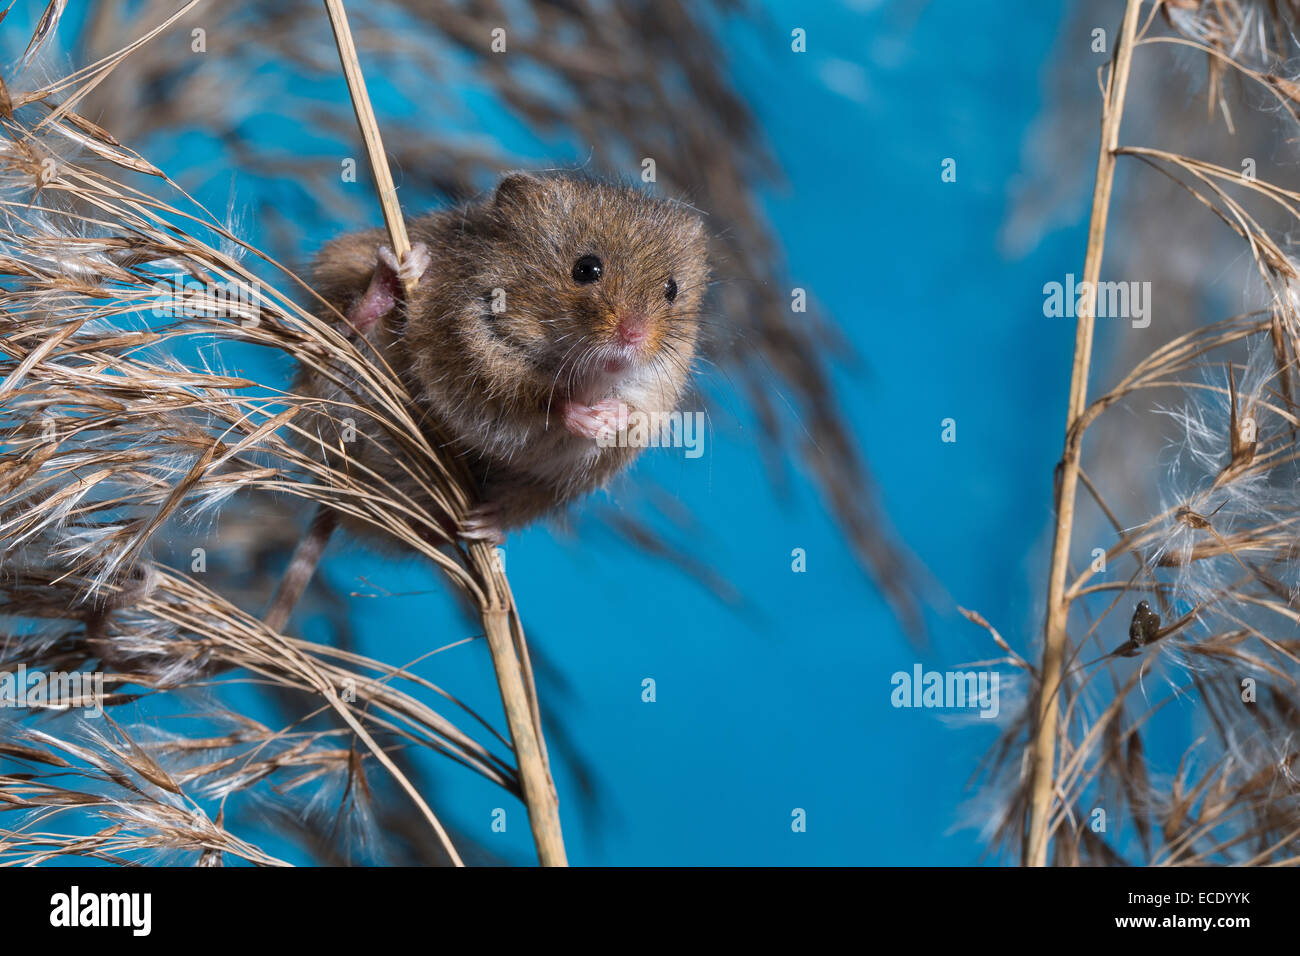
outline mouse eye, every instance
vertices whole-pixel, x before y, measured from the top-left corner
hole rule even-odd
[[[600,259],[594,255],[584,255],[575,261],[572,271],[572,279],[581,284],[589,284],[599,281],[603,272],[603,265]]]
[[[675,279],[669,278],[664,284],[664,295],[666,300],[671,303],[675,300],[678,292],[678,288]]]

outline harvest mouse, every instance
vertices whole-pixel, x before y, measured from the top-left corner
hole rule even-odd
[[[380,228],[346,235],[323,246],[313,265],[314,287],[403,380],[434,436],[441,435],[467,464],[476,486],[479,504],[456,532],[463,538],[500,542],[505,531],[531,523],[603,484],[632,461],[640,449],[608,442],[633,412],[671,412],[682,399],[696,350],[700,311],[709,276],[703,223],[688,207],[619,186],[566,175],[507,174],[489,198],[411,221],[412,251],[398,264]],[[346,454],[415,498],[419,493],[382,429],[362,415]],[[340,413],[335,405],[311,423],[327,455],[340,447]],[[355,401],[343,387],[304,371],[299,387],[308,394],[344,402]],[[414,281],[403,302],[403,280]]]

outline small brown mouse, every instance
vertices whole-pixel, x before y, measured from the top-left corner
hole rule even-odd
[[[444,436],[469,466],[480,502],[457,532],[461,537],[499,542],[504,532],[527,524],[600,487],[632,461],[640,449],[598,441],[616,434],[628,411],[671,412],[683,397],[696,351],[702,303],[709,277],[703,221],[689,207],[628,188],[573,176],[512,173],[485,199],[411,221],[412,250],[398,265],[380,228],[346,235],[323,246],[313,265],[314,286],[401,377],[435,434]],[[347,445],[348,454],[413,496],[419,495],[378,427],[363,419],[355,429],[368,437]],[[299,388],[324,398],[354,402],[343,389],[305,372]],[[312,424],[327,452],[339,446],[339,424],[320,414]],[[403,281],[415,280],[407,301],[403,301]]]

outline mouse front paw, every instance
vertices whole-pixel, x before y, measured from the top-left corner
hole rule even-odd
[[[624,423],[624,405],[613,399],[607,399],[590,406],[575,402],[568,402],[563,409],[563,417],[566,428],[572,433],[581,437],[597,440],[614,436]]]
[[[427,245],[418,242],[404,255],[400,263],[390,246],[379,246],[377,256],[380,265],[399,280],[402,285],[411,285],[419,282],[431,265],[431,258]]]
[[[427,246],[422,243],[416,243],[403,258],[397,273],[400,280],[406,285],[413,285],[420,281],[431,266],[431,257]]]
[[[405,287],[419,281],[431,265],[431,257],[425,244],[417,244],[404,256],[400,265],[390,246],[380,246],[376,253],[377,261],[368,286],[363,294],[348,311],[347,318],[351,325],[363,335],[367,335],[394,309],[402,295]]]

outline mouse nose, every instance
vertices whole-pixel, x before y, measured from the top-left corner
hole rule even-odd
[[[616,326],[614,337],[619,344],[630,347],[637,348],[643,345],[648,337],[648,322],[645,314],[633,313],[621,315]]]

